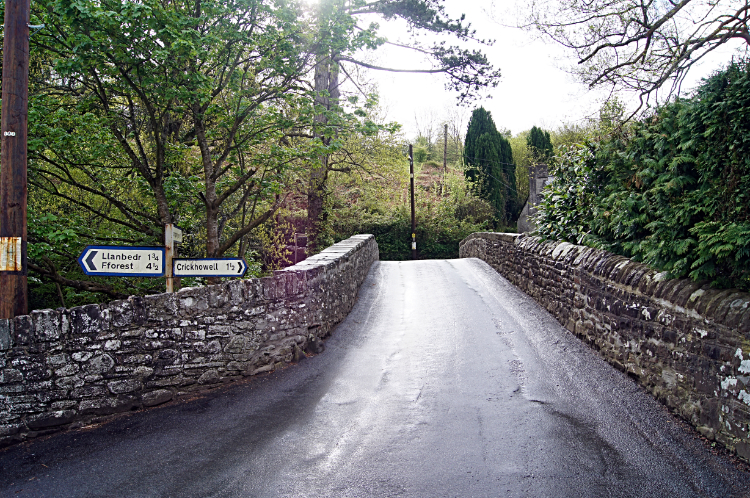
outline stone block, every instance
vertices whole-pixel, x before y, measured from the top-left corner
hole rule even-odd
[[[92,398],[97,397],[101,397],[107,395],[107,391],[106,387],[102,386],[86,386],[77,388],[70,391],[70,396],[75,399]]]
[[[75,409],[78,405],[78,401],[72,400],[57,400],[59,401],[52,402],[50,406],[51,409],[56,411],[59,410],[64,410]]]
[[[129,393],[143,389],[143,384],[140,380],[134,379],[127,379],[125,380],[121,380],[109,382],[107,386],[110,392],[115,395],[120,394],[124,394]]]
[[[103,348],[106,351],[115,351],[120,349],[122,344],[120,340],[111,339],[106,341],[105,342]]]
[[[43,354],[36,354],[21,358],[14,358],[11,362],[12,365],[23,373],[24,378],[27,382],[32,381],[40,381],[48,379],[51,377],[52,373],[46,366],[45,358]]]
[[[226,353],[240,353],[247,350],[250,346],[250,342],[248,338],[242,335],[233,335],[223,350]]]
[[[13,345],[12,341],[13,335],[13,327],[14,321],[9,319],[0,319],[0,351],[9,350]]]
[[[106,307],[110,319],[111,327],[115,329],[120,329],[125,328],[133,324],[134,322],[133,302],[129,300],[121,300],[110,302]]]
[[[150,367],[142,365],[139,365],[133,370],[132,375],[134,378],[143,380],[151,377],[154,373],[154,369]]]
[[[177,375],[182,373],[184,366],[179,364],[177,365],[156,365],[156,368],[154,368],[154,375],[162,377],[167,376],[172,376]]]
[[[79,376],[70,376],[68,377],[62,377],[55,380],[55,385],[60,388],[65,389],[73,389],[82,387],[85,383],[84,379]]]
[[[143,299],[145,308],[148,310],[149,321],[152,322],[156,320],[162,322],[169,319],[176,318],[179,314],[181,308],[180,303],[180,299],[177,293],[164,293],[145,296]]]
[[[230,298],[229,294],[225,285],[213,285],[205,288],[207,292],[207,295],[209,308],[221,308],[230,302]]]
[[[106,415],[116,413],[124,412],[140,406],[140,402],[138,398],[126,395],[115,398],[102,398],[83,400],[79,405],[79,413],[81,416],[92,415]]]
[[[183,387],[191,385],[195,383],[195,379],[181,373],[178,375],[157,378],[148,381],[143,385],[147,388],[150,389],[162,387],[181,386]]]
[[[750,295],[747,295],[735,300],[731,303],[730,308],[724,320],[724,324],[731,329],[738,329],[745,314],[747,314],[750,306]]]
[[[23,375],[21,371],[11,368],[8,368],[0,370],[0,384],[4,384],[19,383],[23,382]]]
[[[26,424],[30,429],[36,430],[68,424],[72,422],[77,414],[75,410],[60,410],[58,411],[43,413],[27,417]]]
[[[56,340],[60,338],[62,334],[62,317],[60,311],[50,310],[40,310],[36,311],[32,311],[30,315],[32,321],[34,325],[33,330],[32,342],[47,342]]]
[[[84,367],[84,370],[87,374],[92,375],[104,374],[109,372],[115,367],[115,361],[110,354],[98,354],[87,361]]]
[[[262,287],[262,298],[267,301],[276,300],[278,295],[277,288],[277,281],[275,277],[268,276],[270,277],[264,277],[260,279]]]
[[[198,379],[198,384],[211,384],[219,382],[221,378],[218,371],[215,369],[210,369],[203,373]]]
[[[18,316],[13,319],[13,325],[12,329],[13,333],[12,341],[15,346],[26,346],[30,345],[33,332],[33,324],[30,316],[26,315]]]
[[[209,354],[213,354],[220,353],[221,351],[221,342],[215,339],[215,340],[209,342],[207,343],[205,348],[201,353]]]
[[[148,407],[156,406],[167,402],[173,399],[174,396],[172,391],[167,389],[158,389],[153,391],[145,393],[141,396],[141,399],[143,406]]]
[[[66,365],[71,362],[71,358],[68,354],[63,353],[59,354],[52,354],[47,357],[47,365],[54,368],[59,367]]]
[[[245,369],[245,362],[241,361],[229,361],[231,362],[227,363],[226,369],[229,371],[244,371]]]
[[[174,349],[164,349],[159,351],[157,356],[157,361],[161,364],[172,364],[176,362],[179,357],[179,352]]]
[[[210,325],[206,334],[206,338],[225,337],[229,337],[232,332],[232,327],[227,325]]]
[[[703,291],[695,301],[694,308],[697,313],[706,318],[707,310],[716,299],[720,296],[722,292],[712,288],[705,286],[700,289],[700,291]]]
[[[11,436],[18,434],[25,428],[25,424],[18,422],[14,423],[0,423],[0,438],[4,437]]]
[[[74,375],[80,371],[80,366],[76,363],[69,363],[57,369],[54,372],[56,376],[63,377]]]
[[[737,328],[738,332],[746,338],[750,339],[750,311],[746,310],[738,320],[738,324]]]
[[[82,336],[95,337],[104,330],[108,329],[108,324],[104,323],[100,306],[92,304],[73,308],[69,310],[71,333],[74,336]]]
[[[725,319],[732,308],[732,304],[736,301],[747,295],[745,293],[729,290],[721,294],[707,311],[707,318],[714,320],[715,322],[724,323]]]
[[[747,461],[750,461],[750,443],[744,441],[740,441],[735,444],[735,450],[738,455]]]

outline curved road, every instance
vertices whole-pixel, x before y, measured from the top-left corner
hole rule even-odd
[[[119,418],[99,427],[69,432],[0,451],[0,496],[88,497],[95,496],[233,497],[276,496],[325,497],[448,496],[465,497],[710,497],[750,495],[750,476],[713,454],[661,406],[626,377],[610,367],[533,302],[478,259],[382,263],[374,264],[350,316],[335,329],[325,352],[281,371],[222,387],[201,396]]]

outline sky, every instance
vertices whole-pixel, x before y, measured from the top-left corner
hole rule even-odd
[[[477,32],[477,37],[495,39],[494,46],[482,48],[494,66],[500,68],[502,76],[498,87],[490,91],[491,97],[478,100],[468,108],[458,108],[456,95],[444,89],[445,78],[438,75],[391,73],[369,70],[368,79],[377,86],[386,120],[400,122],[406,139],[410,139],[431,122],[437,125],[450,115],[457,117],[467,124],[473,108],[481,106],[490,111],[498,129],[508,129],[514,135],[536,126],[553,131],[563,124],[584,123],[586,119],[597,115],[606,94],[601,91],[591,91],[564,70],[575,62],[574,55],[558,44],[541,40],[533,33],[513,27],[523,14],[524,5],[514,6],[512,0],[494,2],[490,0],[446,0],[445,4],[449,14],[456,17],[466,13],[466,19]],[[368,55],[366,60],[379,65],[398,68],[428,67],[421,58],[406,50],[385,46]],[[690,79],[683,88],[693,88],[703,78],[727,62],[732,54],[728,48],[703,64],[700,69],[691,73]],[[403,25],[381,22],[381,32],[392,42],[403,38]],[[628,96],[622,96],[627,105]]]

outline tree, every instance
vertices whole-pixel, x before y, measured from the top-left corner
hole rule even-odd
[[[523,206],[528,198],[529,194],[529,172],[532,165],[532,157],[527,145],[527,141],[530,130],[526,130],[508,139],[512,149],[513,157],[516,168],[516,187],[519,206]]]
[[[442,121],[441,132],[438,139],[439,143],[444,143],[445,138],[445,125],[447,125],[447,139],[448,144],[447,159],[448,164],[460,165],[463,158],[464,135],[467,125],[466,123],[469,117],[467,109],[459,107],[449,107],[444,112]]]
[[[417,136],[415,140],[415,159],[419,148],[423,149],[424,160],[442,164],[447,137],[447,164],[460,165],[463,158],[463,147],[464,135],[470,114],[464,107],[456,106],[449,106],[439,114],[432,110],[415,115],[415,122],[417,129]]]
[[[553,148],[549,132],[540,129],[535,126],[533,126],[527,137],[527,145],[533,161],[537,163],[547,163],[552,156],[553,152]]]
[[[575,71],[590,87],[607,86],[614,90],[624,89],[636,92],[640,100],[639,110],[653,96],[657,102],[667,100],[679,91],[682,83],[693,66],[718,47],[732,41],[744,42],[745,49],[750,43],[748,24],[750,20],[750,6],[746,0],[678,0],[666,2],[647,0],[595,0],[584,2],[559,2],[537,1],[532,4],[527,26],[533,26],[550,38],[575,51],[579,60]]]
[[[313,134],[322,146],[318,161],[311,166],[308,200],[308,222],[313,242],[325,220],[324,203],[329,166],[326,156],[337,145],[336,136],[345,132],[339,125],[343,123],[334,115],[342,110],[340,99],[340,73],[351,79],[347,64],[375,70],[432,74],[442,74],[447,76],[446,88],[459,92],[459,102],[470,102],[476,93],[484,88],[496,86],[500,75],[499,70],[494,69],[481,51],[446,45],[443,41],[427,48],[415,40],[418,34],[427,32],[450,35],[461,41],[474,40],[474,32],[463,24],[463,18],[456,20],[447,16],[441,0],[321,0],[316,15],[317,30],[314,43],[315,69],[314,79],[317,113]],[[432,59],[434,67],[422,69],[393,68],[373,65],[356,58],[361,50],[373,50],[387,43],[406,49],[419,51]],[[359,25],[363,18],[371,19],[374,14],[386,20],[398,18],[404,20],[415,41],[408,44],[392,43],[377,35],[378,24],[372,23],[365,27]],[[479,40],[487,45],[491,42]]]
[[[489,202],[495,209],[497,219],[501,225],[506,225],[516,219],[518,213],[515,168],[511,146],[507,139],[499,133],[489,112],[481,107],[473,111],[467,130],[464,148],[464,161],[466,165],[465,175],[468,180],[474,184],[478,195]]]
[[[285,171],[303,152],[297,147],[285,147],[281,140],[294,123],[290,118],[304,105],[301,79],[310,69],[299,11],[294,2],[259,0],[202,0],[180,3],[156,1],[124,2],[117,0],[44,0],[35,3],[35,16],[47,26],[32,38],[32,51],[42,59],[34,74],[30,104],[30,182],[36,192],[55,197],[80,210],[84,225],[69,227],[84,240],[102,243],[112,241],[154,245],[163,242],[163,226],[168,223],[182,223],[191,229],[187,236],[196,251],[215,258],[241,245],[242,238],[270,217],[281,203],[280,193]],[[59,278],[55,267],[35,261],[30,267],[48,278]],[[35,243],[48,244],[42,229]]]

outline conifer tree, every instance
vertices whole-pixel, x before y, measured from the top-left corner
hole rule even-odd
[[[464,150],[464,162],[466,166],[465,174],[467,179],[473,182],[478,195],[492,204],[495,209],[497,222],[504,226],[517,218],[517,194],[515,186],[515,168],[510,144],[498,131],[490,113],[483,108],[477,108],[472,114],[467,131]]]
[[[551,157],[553,152],[553,148],[549,132],[540,129],[535,126],[533,126],[527,137],[527,146],[531,155],[533,163],[547,163]]]

